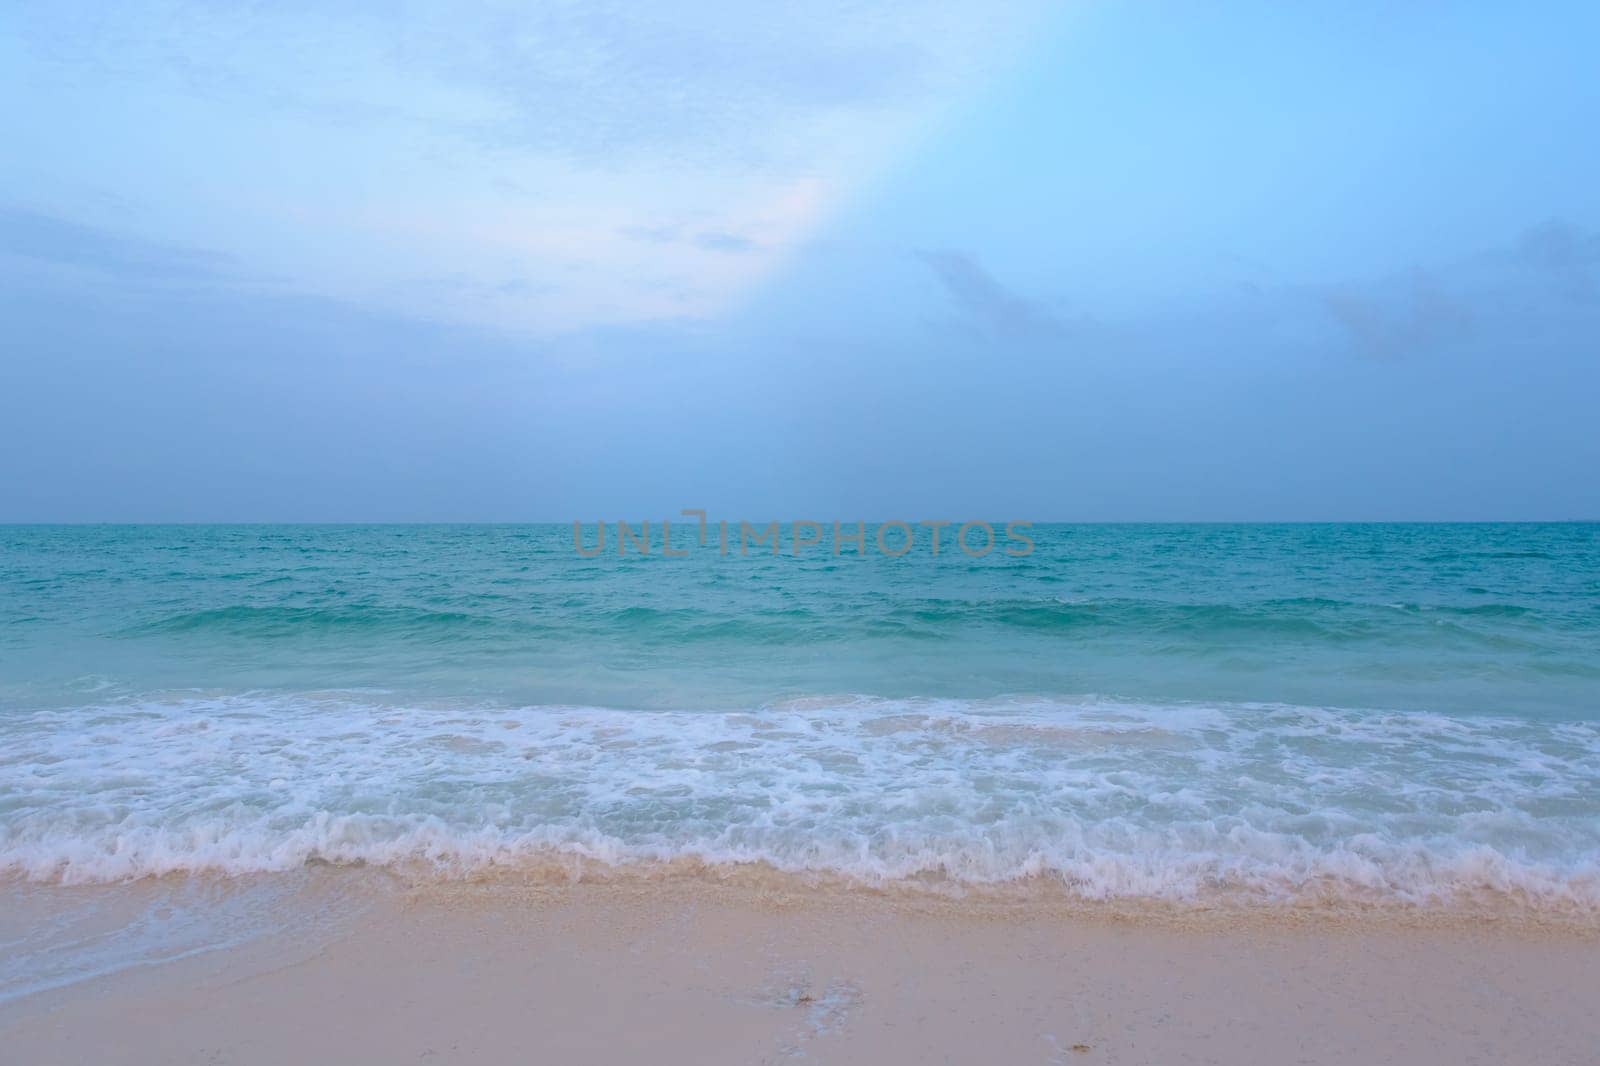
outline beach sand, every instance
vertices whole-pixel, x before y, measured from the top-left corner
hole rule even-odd
[[[389,888],[332,934],[282,935],[157,966],[138,967],[0,1005],[0,1059],[17,1064],[548,1062],[758,1063],[797,1060],[849,1063],[1591,1063],[1600,1059],[1600,944],[1591,932],[1517,924],[1257,914],[1069,910],[1030,902],[952,900],[841,890],[785,892],[691,878],[648,882],[528,886],[498,884]]]

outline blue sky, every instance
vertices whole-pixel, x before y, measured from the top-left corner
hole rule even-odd
[[[1600,13],[1582,4],[1030,4],[640,4],[258,5],[9,3],[0,14],[0,117],[9,161],[0,171],[0,520],[486,520],[660,517],[690,506],[749,518],[986,516],[1043,520],[1600,518],[1600,137],[1600,81],[1592,70]]]

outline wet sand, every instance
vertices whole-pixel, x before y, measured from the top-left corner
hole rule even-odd
[[[551,1062],[761,1063],[791,1061],[878,1063],[1590,1063],[1600,1057],[1600,943],[1590,931],[1470,922],[1353,921],[1293,914],[1270,918],[1065,912],[1048,906],[923,900],[844,890],[784,894],[689,879],[657,883],[399,888],[382,893],[334,934],[285,935],[33,994],[0,1006],[0,1058],[9,1063],[474,1063]]]

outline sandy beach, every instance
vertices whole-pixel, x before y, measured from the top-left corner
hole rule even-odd
[[[468,885],[386,888],[334,932],[299,935],[293,927],[252,943],[26,996],[0,1007],[0,1039],[14,1063],[561,1062],[757,1063],[796,1060],[848,1063],[1586,1063],[1600,1050],[1600,941],[1584,930],[1448,919],[1352,918],[1313,913],[1068,911],[1014,900],[948,900],[827,888],[801,893],[690,879],[550,886]]]

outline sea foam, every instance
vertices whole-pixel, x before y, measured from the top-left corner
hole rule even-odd
[[[688,862],[723,870],[752,865],[877,885],[987,886],[1042,882],[1088,899],[1285,901],[1309,896],[1433,906],[1488,892],[1530,907],[1600,913],[1600,728],[1594,724],[1262,704],[1146,703],[1093,698],[899,699],[818,696],[732,712],[389,703],[369,693],[196,697],[9,713],[0,763],[0,872],[29,881],[84,885],[175,874],[245,875],[323,863],[381,865],[439,878],[554,870],[567,877],[584,863],[619,869]]]

